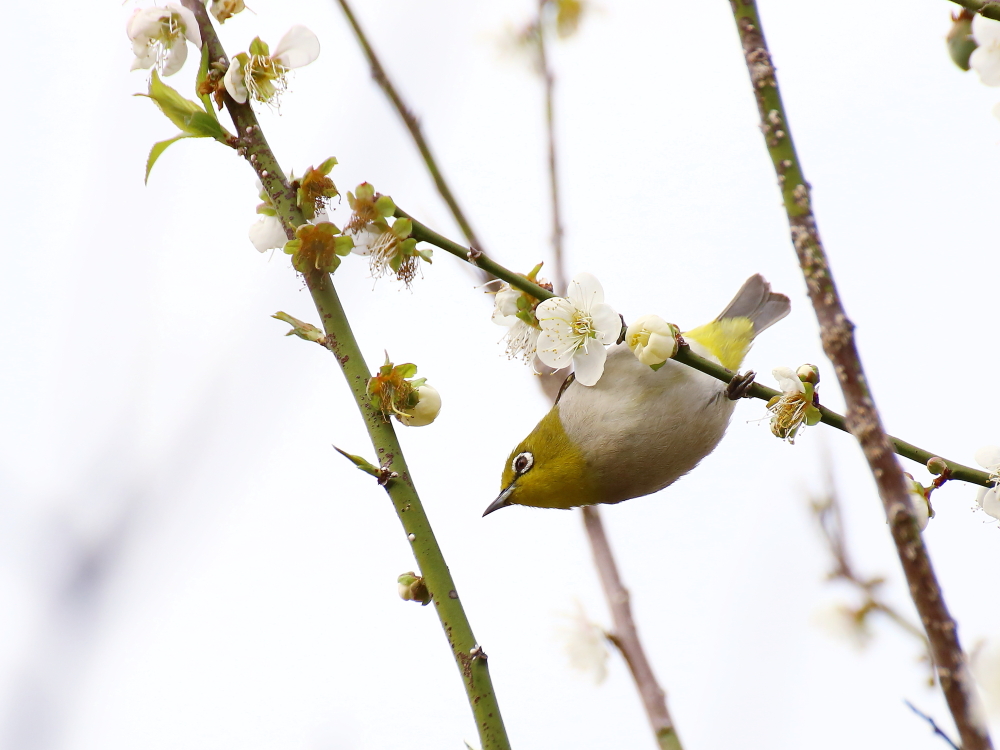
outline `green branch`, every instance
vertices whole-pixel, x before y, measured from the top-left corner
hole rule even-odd
[[[512,286],[522,290],[542,301],[556,295],[498,264],[485,255],[466,248],[431,230],[397,207],[396,216],[409,218],[413,225],[412,237],[436,246],[465,261],[484,269]],[[735,373],[696,354],[686,347],[681,347],[674,359],[728,384],[735,377]],[[944,458],[950,472],[950,478],[986,487],[993,486],[987,473]],[[925,465],[932,458],[940,456],[890,435],[894,452],[906,458]],[[822,422],[842,431],[850,432],[844,417],[821,405]],[[766,401],[781,393],[755,382],[749,391],[748,396]]]
[[[993,747],[987,729],[978,714],[975,691],[957,633],[957,625],[947,608],[927,550],[910,508],[909,488],[898,461],[891,453],[900,449],[885,432],[858,353],[852,325],[841,302],[813,212],[809,188],[796,153],[787,116],[781,98],[775,70],[754,0],[732,0],[732,10],[760,117],[760,126],[781,189],[793,245],[821,331],[823,348],[834,367],[848,409],[846,425],[859,443],[876,484],[908,588],[928,639],[938,681],[959,732],[963,750],[988,750]]]
[[[951,0],[953,3],[991,19],[1000,21],[1000,3],[995,0]]]
[[[326,334],[324,344],[334,355],[346,379],[363,418],[373,446],[383,465],[385,480],[378,480],[386,489],[409,541],[462,677],[477,726],[483,750],[509,750],[510,746],[490,677],[485,654],[477,643],[448,568],[412,481],[393,427],[370,401],[367,386],[371,373],[365,362],[329,274],[315,271],[304,276]],[[273,153],[267,144],[250,104],[239,105],[227,94],[224,101],[238,129],[239,151],[256,170],[290,237],[304,218]],[[225,62],[226,57],[202,0],[182,0],[184,5],[195,14],[211,60]]]

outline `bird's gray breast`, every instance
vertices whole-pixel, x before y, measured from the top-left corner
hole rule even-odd
[[[671,360],[656,372],[639,362],[624,344],[610,348],[604,374],[595,386],[587,387],[573,381],[559,400],[559,415],[568,436],[581,449],[609,504],[649,494],[665,487],[695,467],[702,458],[713,450],[723,435],[733,410],[733,403],[724,394],[724,383]]]

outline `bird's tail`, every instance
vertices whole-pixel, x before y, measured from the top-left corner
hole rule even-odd
[[[790,301],[787,296],[771,292],[770,284],[760,275],[756,274],[748,279],[725,309],[713,322],[684,333],[685,337],[699,355],[713,357],[728,369],[735,370],[741,363],[756,336],[790,313]]]
[[[716,320],[720,321],[733,318],[748,318],[753,324],[755,337],[790,313],[790,299],[782,294],[772,292],[770,284],[758,273],[748,279]]]

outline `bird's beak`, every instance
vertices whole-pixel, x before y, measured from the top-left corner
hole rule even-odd
[[[503,490],[500,494],[487,508],[483,514],[483,517],[499,509],[512,504],[509,499],[514,490],[514,483],[513,483]]]

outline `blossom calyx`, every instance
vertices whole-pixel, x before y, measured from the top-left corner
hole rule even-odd
[[[978,45],[972,35],[972,20],[975,15],[966,9],[962,9],[958,14],[951,14],[952,26],[947,35],[946,40],[949,54],[952,60],[961,70],[966,71],[970,69],[969,58]]]
[[[394,365],[386,353],[386,361],[375,376],[368,380],[367,390],[386,422],[393,416],[407,426],[424,426],[434,421],[440,411],[441,399],[436,389],[426,385],[426,378],[411,379],[417,374],[417,365],[410,363]]]
[[[397,580],[399,596],[405,601],[417,601],[425,606],[431,602],[431,596],[423,578],[412,571],[399,575]]]
[[[535,357],[537,339],[541,329],[535,312],[540,300],[532,295],[503,282],[495,293],[495,305],[491,318],[495,324],[507,327],[508,331],[504,338],[506,342],[506,352],[509,358],[519,357],[530,363]],[[527,274],[517,274],[548,290],[552,291],[552,285],[537,276],[543,264],[539,263]]]
[[[316,224],[302,224],[295,229],[295,238],[285,243],[284,252],[292,256],[293,267],[301,273],[307,273],[314,270],[332,273],[338,268],[341,262],[340,257],[348,255],[353,247],[352,238],[341,234],[339,229],[330,222],[321,222]]]
[[[328,175],[337,163],[336,157],[330,157],[317,168],[309,167],[303,177],[292,182],[292,186],[296,189],[296,203],[308,221],[314,219],[317,213],[326,209],[331,199],[339,195],[337,188]]]
[[[677,337],[680,329],[655,315],[643,315],[628,326],[625,335],[625,342],[635,355],[639,361],[655,370],[661,368],[666,361],[674,356],[678,349]]]
[[[346,225],[345,231],[351,233],[359,232],[374,222],[392,217],[396,209],[395,205],[390,196],[378,194],[370,183],[365,182],[358,185],[353,193],[349,191],[347,195],[349,206],[352,211],[352,215]]]
[[[412,230],[412,221],[405,218],[396,218],[391,226],[384,218],[379,218],[361,229],[351,233],[354,240],[354,250],[356,254],[368,256],[372,277],[378,279],[390,271],[409,287],[419,268],[418,260],[421,259],[428,263],[432,262],[432,250],[428,248],[417,248],[417,240],[410,237]]]
[[[245,5],[244,0],[211,0],[209,10],[215,19],[222,24],[231,17],[241,12],[245,9]]]

